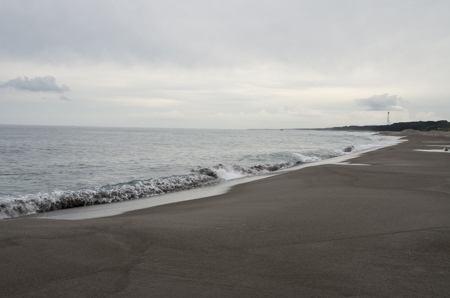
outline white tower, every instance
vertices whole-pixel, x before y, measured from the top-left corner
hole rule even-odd
[[[390,121],[389,116],[390,112],[387,112],[387,125],[390,125]]]

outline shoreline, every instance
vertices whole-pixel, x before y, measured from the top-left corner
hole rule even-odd
[[[222,297],[276,297],[345,297],[350,296],[445,297],[450,290],[450,155],[419,151],[414,149],[433,149],[450,144],[450,139],[438,137],[407,135],[408,141],[352,157],[349,163],[317,165],[238,185],[226,193],[203,199],[187,201],[132,211],[115,216],[76,221],[23,218],[1,221],[0,239],[2,294],[8,297],[48,296],[55,297],[75,295],[89,297],[142,297],[150,294],[155,297],[205,297],[215,295]]]
[[[347,163],[348,160],[358,157],[362,154],[369,152],[396,145],[402,142],[403,136],[398,136],[396,143],[368,149],[326,159],[319,161],[302,163],[294,166],[263,174],[254,176],[249,176],[230,180],[213,185],[206,186],[190,189],[130,200],[97,205],[69,208],[46,212],[31,214],[15,218],[27,217],[30,218],[67,220],[80,220],[97,218],[113,216],[137,210],[150,208],[170,204],[193,200],[202,199],[227,193],[233,186],[284,174],[288,172],[300,170],[308,167],[317,166],[328,164]],[[9,220],[14,218],[6,218]]]

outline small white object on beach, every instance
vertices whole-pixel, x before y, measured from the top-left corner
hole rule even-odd
[[[449,152],[447,148],[447,152],[444,148],[444,150],[440,149],[414,149],[414,151],[429,152],[445,153],[448,153]]]

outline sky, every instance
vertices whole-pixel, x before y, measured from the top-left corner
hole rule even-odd
[[[241,0],[216,1],[212,0],[118,1],[1,0],[0,5],[0,124],[102,126],[172,128],[251,129],[258,128],[317,128],[352,125],[385,125],[390,111],[390,122],[450,120],[450,1],[342,0],[289,1]]]

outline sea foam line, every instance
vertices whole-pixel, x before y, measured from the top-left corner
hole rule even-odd
[[[193,170],[191,174],[137,181],[132,181],[107,187],[74,191],[56,191],[49,193],[43,193],[15,196],[4,196],[0,198],[0,219],[17,217],[32,214],[77,207],[104,204],[141,198],[217,184],[223,181],[264,174],[288,168],[303,163],[318,161],[374,147],[381,146],[373,144],[359,147],[350,146],[344,149],[330,150],[305,154],[290,152],[291,161],[266,164],[259,164],[252,166],[248,166],[220,163],[210,167],[203,167]]]
[[[164,194],[167,193],[212,185],[228,180],[251,176],[259,175],[290,167],[296,163],[287,162],[286,163],[264,164],[257,165],[250,167],[221,163],[211,167],[205,167],[194,170],[192,174],[175,176],[164,178],[154,178],[147,180],[136,181],[105,187],[75,191],[56,191],[49,193],[43,193],[15,196],[5,196],[0,199],[0,219],[9,218],[63,209],[78,207],[111,203]]]

